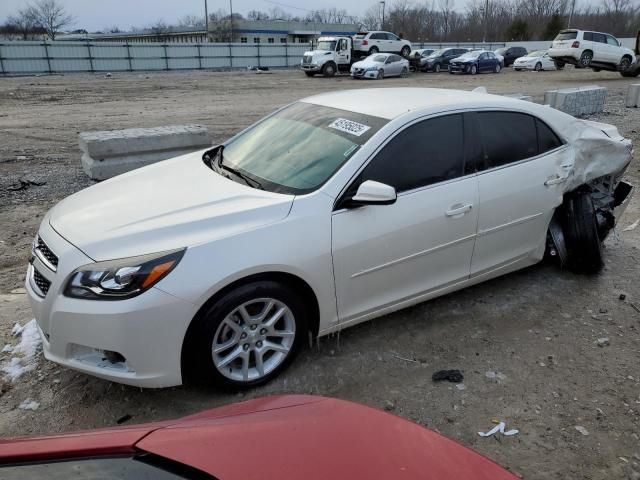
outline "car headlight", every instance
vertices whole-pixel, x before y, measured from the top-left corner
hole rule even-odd
[[[96,300],[118,300],[132,298],[149,289],[172,271],[182,258],[185,249],[117,260],[93,263],[76,269],[71,275],[64,290],[64,295],[73,298]]]
[[[374,67],[376,66],[372,67],[368,67],[365,71],[368,72],[373,71],[377,71],[378,69],[378,67]]]

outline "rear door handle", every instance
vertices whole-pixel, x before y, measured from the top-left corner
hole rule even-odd
[[[456,204],[451,207],[451,209],[445,212],[445,215],[449,217],[458,217],[463,215],[472,210],[473,205],[471,204],[465,204],[467,205],[460,204]]]

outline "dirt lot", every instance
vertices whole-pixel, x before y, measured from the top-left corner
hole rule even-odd
[[[330,395],[385,408],[461,441],[528,479],[587,479],[640,478],[640,301],[639,263],[640,229],[622,230],[640,218],[640,196],[636,196],[616,234],[606,241],[606,269],[598,276],[578,276],[549,265],[541,265],[393,314],[320,341],[317,347],[307,349],[287,372],[267,386],[241,395],[193,388],[143,390],[121,386],[70,371],[39,359],[37,369],[0,390],[0,434],[7,436],[109,426],[129,414],[128,424],[170,418],[251,397],[287,392]],[[60,199],[92,183],[81,171],[77,135],[80,131],[190,123],[204,123],[220,141],[279,106],[316,92],[350,88],[404,86],[429,86],[468,89],[484,84],[491,93],[527,93],[540,102],[546,89],[595,84],[609,88],[607,111],[595,119],[614,124],[637,144],[640,140],[640,110],[623,108],[625,88],[635,81],[613,73],[570,70],[562,72],[514,72],[458,78],[445,74],[416,74],[406,79],[377,82],[353,81],[347,77],[307,79],[302,73],[281,71],[270,74],[200,72],[97,75],[0,78],[0,345],[17,342],[10,334],[14,322],[26,323],[32,317],[21,289],[31,241],[44,213]],[[459,368],[465,373],[464,388],[431,382],[433,371],[443,368]],[[493,419],[505,420],[508,428],[520,428],[519,436],[481,439],[476,433],[491,428]],[[47,183],[16,192],[6,189],[21,179]],[[640,168],[636,157],[626,177],[638,185]],[[35,412],[16,408],[28,398],[41,404]],[[611,345],[598,347],[597,338],[608,337]],[[582,435],[574,426],[583,426],[589,435]]]

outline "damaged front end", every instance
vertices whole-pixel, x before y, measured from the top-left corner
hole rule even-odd
[[[555,212],[549,227],[547,245],[547,251],[550,255],[558,258],[562,266],[568,266],[576,271],[591,272],[598,271],[602,266],[601,244],[617,224],[627,207],[635,187],[622,179],[633,157],[631,141],[621,136],[615,126],[589,121],[577,120],[566,126],[565,134],[574,148],[575,155],[574,162],[565,187],[562,203]]]

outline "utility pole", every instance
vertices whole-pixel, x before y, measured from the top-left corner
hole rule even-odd
[[[570,26],[571,22],[574,12],[576,0],[573,0],[572,3],[570,13],[568,20],[567,27],[568,29]]]
[[[483,44],[486,43],[488,32],[488,23],[487,25],[488,14],[489,0],[485,0],[484,17],[484,21]]]
[[[209,30],[208,26],[209,24],[208,9],[207,0],[204,0],[205,18],[205,42],[209,42],[209,35],[208,37]]]
[[[385,18],[385,1],[381,1],[382,9],[382,20],[381,29],[384,30]]]
[[[229,0],[230,8],[230,32],[231,40],[230,38],[231,43],[233,43],[234,37],[234,30],[233,17],[233,13],[232,0]]]

